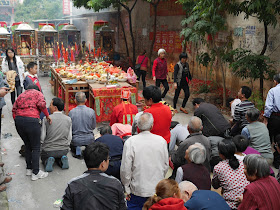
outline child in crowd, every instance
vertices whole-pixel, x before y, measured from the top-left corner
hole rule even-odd
[[[237,136],[233,137],[233,141],[236,146],[236,149],[235,156],[238,160],[243,161],[246,155],[253,154],[257,154],[261,155],[258,151],[249,146],[249,141],[245,136],[239,135],[235,135]],[[274,172],[270,167],[270,174],[271,176],[275,176]],[[279,145],[280,143],[280,138],[279,139]],[[280,135],[278,136],[280,137]],[[279,150],[280,152],[280,149]]]
[[[41,86],[39,82],[39,80],[37,76],[37,64],[35,62],[31,62],[27,65],[27,70],[29,71],[25,73],[24,85],[24,89],[28,89],[26,88],[31,84],[37,85],[39,88],[42,93],[42,91]]]

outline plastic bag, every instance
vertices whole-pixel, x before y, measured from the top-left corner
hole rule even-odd
[[[136,83],[137,76],[136,75],[134,71],[130,66],[127,71],[127,79],[129,83]]]

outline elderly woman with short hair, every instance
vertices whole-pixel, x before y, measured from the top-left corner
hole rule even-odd
[[[196,143],[188,147],[185,153],[185,159],[186,159],[188,163],[178,168],[175,180],[179,183],[183,181],[189,181],[195,184],[199,190],[210,190],[211,188],[211,181],[210,174],[208,170],[203,164],[206,158],[206,151],[205,147],[201,144],[200,143]]]
[[[274,177],[270,176],[270,169],[269,165],[266,160],[261,156],[256,154],[253,154],[245,156],[244,161],[244,172],[247,178],[247,180],[251,182],[245,189],[243,196],[243,199],[241,196],[241,203],[238,208],[240,210],[258,209],[261,210],[280,210],[280,185]]]
[[[271,144],[270,139],[269,132],[265,124],[258,121],[260,115],[260,111],[255,108],[251,108],[253,109],[249,109],[246,113],[246,118],[249,123],[249,124],[242,129],[242,133],[241,134],[245,136],[250,140],[250,144],[249,146],[258,151],[261,155],[263,157],[268,161],[269,165],[272,165],[273,159],[273,154],[271,148]]]

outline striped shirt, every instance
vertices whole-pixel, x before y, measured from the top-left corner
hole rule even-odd
[[[253,103],[247,100],[246,101],[242,101],[240,104],[236,105],[234,113],[234,117],[233,117],[235,122],[239,122],[240,123],[242,128],[249,124],[248,121],[247,121],[245,116],[247,111],[248,110],[255,107]]]

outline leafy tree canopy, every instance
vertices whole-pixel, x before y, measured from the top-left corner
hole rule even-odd
[[[125,7],[128,1],[129,0],[73,0],[74,6],[75,6],[79,8],[83,6],[84,7],[88,9],[93,9],[95,11],[99,11],[101,10],[109,7],[112,6],[116,8],[120,5]]]
[[[18,4],[15,9],[15,21],[18,22],[23,21],[31,23],[33,21],[31,20],[46,19],[55,19],[63,17],[62,8],[62,1],[60,0],[24,0],[23,4]]]

